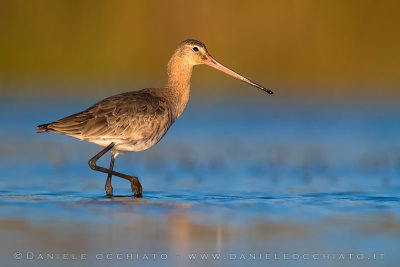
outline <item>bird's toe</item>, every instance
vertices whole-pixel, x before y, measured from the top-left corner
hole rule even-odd
[[[132,177],[131,182],[131,188],[133,193],[134,191],[134,196],[138,198],[141,198],[142,196],[142,186],[137,177]]]
[[[110,185],[106,185],[105,188],[106,193],[107,197],[112,197],[113,195],[113,187]]]

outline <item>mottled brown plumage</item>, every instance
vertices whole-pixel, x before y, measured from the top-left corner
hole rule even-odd
[[[64,118],[46,125],[39,126],[39,131],[43,130],[50,132],[59,133],[97,144],[101,146],[107,146],[111,143],[115,143],[113,149],[114,153],[121,151],[139,151],[147,149],[157,143],[175,120],[173,116],[172,108],[165,98],[157,95],[157,90],[163,89],[145,89],[138,91],[125,93],[112,96],[101,101],[84,111]]]
[[[137,177],[130,176],[113,171],[114,161],[120,151],[140,151],[150,148],[160,141],[173,123],[180,117],[188,102],[190,89],[190,82],[193,66],[200,64],[205,64],[222,71],[271,94],[272,92],[228,69],[210,56],[204,44],[196,40],[189,39],[181,43],[175,51],[168,63],[168,82],[165,88],[149,88],[115,95],[102,100],[84,111],[74,114],[51,123],[37,126],[38,132],[50,132],[64,134],[82,140],[94,143],[105,148],[88,162],[91,168],[108,174],[106,185],[107,196],[112,196],[111,176],[115,175],[129,180],[136,196],[140,197],[142,193],[141,185]],[[96,161],[109,150],[113,151],[109,169],[96,166]]]

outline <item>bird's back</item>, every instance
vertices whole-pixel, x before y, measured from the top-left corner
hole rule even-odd
[[[102,100],[89,108],[83,111],[61,119],[51,123],[38,126],[38,132],[50,132],[59,133],[77,138],[83,140],[95,143],[102,146],[106,146],[113,142],[116,144],[116,149],[120,151],[139,151],[147,149],[157,143],[167,131],[174,121],[170,104],[166,99],[159,94],[161,89],[142,89],[144,90],[124,93],[112,96]]]

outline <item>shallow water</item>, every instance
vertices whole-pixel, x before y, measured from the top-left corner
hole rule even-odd
[[[213,264],[221,266],[241,266],[245,264],[281,266],[334,266],[338,265],[361,266],[397,266],[400,259],[397,252],[400,246],[400,176],[400,110],[397,106],[345,103],[272,103],[268,100],[257,101],[245,99],[224,102],[200,101],[192,103],[159,144],[150,150],[138,153],[126,153],[117,157],[115,170],[139,176],[144,189],[143,199],[133,198],[129,183],[113,178],[114,198],[109,199],[104,196],[105,175],[91,171],[87,164],[88,159],[101,150],[97,146],[54,134],[35,134],[35,125],[54,120],[89,106],[93,101],[68,100],[64,101],[12,100],[1,100],[0,114],[1,136],[0,175],[0,247],[2,266],[14,265],[69,266],[73,264],[92,266],[116,264],[125,265],[207,266]],[[108,156],[99,161],[99,165],[108,166]]]

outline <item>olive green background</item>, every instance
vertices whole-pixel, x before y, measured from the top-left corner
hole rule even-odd
[[[217,1],[213,0],[191,1],[103,1],[51,0],[24,1],[20,0],[7,1],[1,0],[0,6],[0,88],[2,95],[33,96],[88,95],[101,91],[112,92],[162,86],[166,78],[166,64],[177,44],[184,39],[193,38],[204,42],[213,56],[227,66],[284,96],[329,97],[376,97],[389,100],[399,96],[400,72],[400,15],[400,1]],[[248,92],[241,83],[203,65],[195,69],[193,80],[195,91],[225,95],[228,89],[230,95]],[[240,86],[244,88],[231,90]]]

